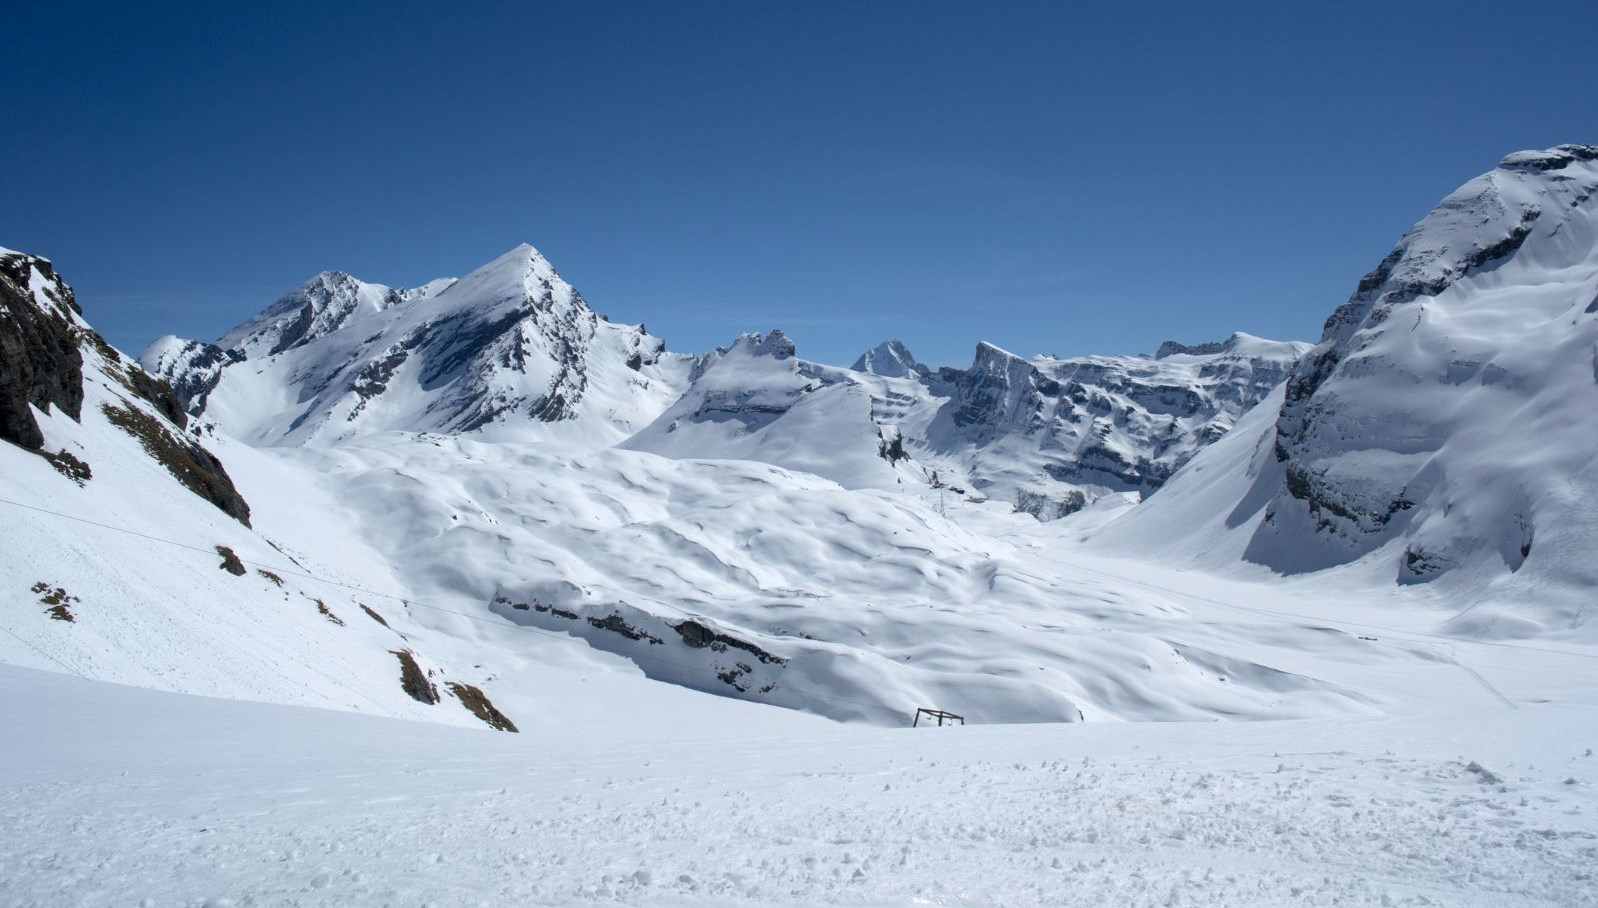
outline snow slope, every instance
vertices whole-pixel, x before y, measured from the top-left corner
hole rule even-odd
[[[613,444],[649,421],[679,395],[688,360],[664,354],[664,344],[637,326],[616,325],[598,316],[537,250],[524,244],[458,280],[439,280],[413,290],[395,290],[331,271],[318,276],[212,344],[163,337],[142,355],[141,362],[186,395],[193,413],[205,415],[236,437],[255,445],[327,443],[387,430],[478,432],[486,437],[543,438],[584,445]]]
[[[1433,602],[1450,632],[1501,638],[1534,635],[1594,639],[1592,591],[1598,580],[1589,552],[1598,533],[1598,477],[1589,454],[1598,443],[1598,201],[1598,148],[1564,145],[1550,151],[1517,153],[1455,192],[1412,229],[1328,321],[1323,341],[1296,368],[1270,421],[1252,417],[1246,430],[1202,453],[1160,495],[1101,536],[1122,552],[1172,550],[1214,567],[1238,557],[1287,575],[1332,569],[1330,583],[1384,587],[1401,601]],[[1397,596],[1394,584],[1434,589]]]
[[[951,500],[940,516],[935,498],[842,487],[816,477],[749,462],[677,460],[622,450],[575,453],[534,444],[484,443],[462,438],[394,435],[339,446],[275,451],[272,458],[316,479],[355,522],[350,531],[377,550],[416,599],[582,641],[632,661],[651,678],[753,701],[791,706],[835,718],[898,726],[916,705],[948,708],[978,722],[1102,720],[1254,719],[1415,711],[1469,679],[1421,618],[1400,636],[1390,617],[1375,644],[1367,627],[1340,624],[1363,600],[1354,592],[1327,585],[1240,584],[1195,597],[1196,579],[1181,575],[1150,585],[1163,572],[1146,562],[1117,564],[1074,551],[1070,521],[1042,525],[1002,504]],[[1378,589],[1364,605],[1378,613],[1387,603]],[[1482,689],[1481,702],[1497,702],[1498,694]]]
[[[0,902],[21,908],[114,904],[233,906],[527,905],[778,906],[854,905],[1101,906],[1445,905],[1508,908],[1592,905],[1598,819],[1598,714],[1589,697],[1576,702],[1456,711],[1441,704],[1430,718],[877,730],[854,727],[750,729],[683,722],[676,740],[608,737],[602,699],[572,710],[566,734],[511,736],[274,705],[233,703],[125,688],[0,666],[0,721],[13,735],[0,757]]]
[[[331,707],[456,724],[478,724],[456,685],[493,689],[479,654],[464,646],[461,660],[438,661],[453,646],[411,623],[400,599],[377,599],[340,583],[351,582],[393,591],[392,577],[371,550],[344,533],[310,484],[201,423],[183,422],[169,391],[108,345],[77,315],[70,290],[41,259],[0,251],[7,276],[26,272],[27,295],[6,294],[7,311],[59,312],[69,319],[76,359],[55,362],[59,381],[75,385],[76,406],[31,409],[42,441],[38,451],[0,443],[0,581],[6,605],[0,632],[0,662],[64,671],[87,678],[217,696]],[[339,541],[296,554],[275,530],[336,535]],[[404,658],[411,661],[430,702],[423,703],[404,689]]]

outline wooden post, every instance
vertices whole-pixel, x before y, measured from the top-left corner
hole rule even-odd
[[[946,719],[951,726],[957,721],[962,726],[966,724],[963,716],[943,710],[923,707],[918,707],[913,718],[912,727],[918,727],[920,718],[924,715],[931,720],[935,719],[938,726],[943,726]]]

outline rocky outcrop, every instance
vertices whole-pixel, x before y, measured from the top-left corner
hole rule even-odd
[[[70,287],[60,279],[47,259],[0,249],[0,438],[30,450],[39,450],[45,440],[31,407],[48,413],[52,405],[76,420],[80,418],[83,401],[83,357],[80,348],[80,312]]]
[[[139,441],[146,454],[159,463],[180,483],[191,492],[209,502],[244,525],[249,526],[250,507],[228,475],[221,461],[201,445],[170,429],[158,418],[128,403],[118,404],[101,404],[101,410],[107,421]]]

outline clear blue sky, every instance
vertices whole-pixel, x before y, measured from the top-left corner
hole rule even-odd
[[[8,11],[0,153],[0,244],[56,259],[97,328],[130,353],[165,332],[211,340],[319,270],[336,268],[392,286],[463,273],[525,240],[540,248],[600,311],[619,321],[644,322],[674,350],[700,352],[747,330],[788,329],[804,357],[843,364],[884,337],[899,336],[926,362],[964,365],[979,338],[1024,354],[1150,351],[1166,338],[1198,343],[1237,331],[1315,340],[1322,321],[1407,228],[1445,194],[1513,150],[1598,139],[1592,48],[1598,4],[1424,3],[791,3],[685,3],[27,4]]]

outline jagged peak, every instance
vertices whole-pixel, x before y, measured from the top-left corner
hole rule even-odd
[[[728,349],[728,353],[740,353],[753,356],[768,356],[778,359],[793,358],[796,354],[796,346],[781,328],[774,328],[768,333],[750,332],[740,335]]]
[[[971,369],[999,367],[1007,368],[1014,363],[1025,363],[1024,358],[987,341],[979,341],[976,346]]]
[[[928,368],[916,360],[907,347],[898,339],[888,339],[860,356],[851,367],[853,371],[893,377],[925,376],[931,372]]]

